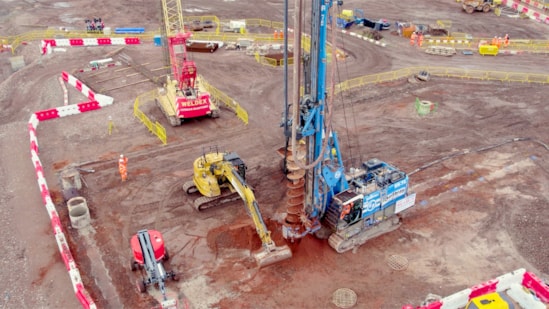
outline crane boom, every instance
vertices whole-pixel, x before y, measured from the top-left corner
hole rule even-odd
[[[191,33],[185,31],[182,13],[182,6],[180,0],[161,0],[162,4],[162,11],[164,22],[164,28],[168,44],[170,59],[174,80],[178,81],[178,88],[194,88],[194,82],[196,78],[196,67],[193,62],[187,60],[187,55],[186,42],[191,37]]]
[[[164,28],[166,36],[175,36],[179,31],[184,29],[184,23],[182,13],[182,6],[180,0],[162,0],[162,11],[164,18]]]

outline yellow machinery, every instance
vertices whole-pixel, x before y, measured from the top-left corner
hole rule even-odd
[[[514,305],[504,293],[494,292],[490,293],[476,297],[470,300],[465,309],[514,309],[515,307]]]
[[[252,219],[263,246],[263,250],[253,254],[257,264],[261,267],[269,265],[292,257],[292,253],[289,247],[285,245],[278,248],[271,238],[271,233],[267,228],[259,210],[259,207],[252,190],[247,184],[245,180],[245,174],[247,167],[237,154],[233,153],[213,151],[205,154],[194,161],[193,168],[193,180],[186,182],[182,187],[187,194],[200,193],[200,197],[194,201],[194,206],[198,211],[240,198],[244,201],[248,213]]]
[[[466,12],[470,14],[474,13],[476,11],[481,11],[485,13],[489,12],[495,7],[501,5],[502,1],[503,0],[464,0],[462,4],[462,6],[465,11]]]

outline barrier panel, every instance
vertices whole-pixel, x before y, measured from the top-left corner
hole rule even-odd
[[[262,64],[274,67],[278,67],[280,65],[278,65],[280,61],[276,59],[267,57],[265,56],[259,56],[259,58],[256,57],[256,59],[260,60],[258,62]]]
[[[154,95],[155,97],[156,90],[154,90],[143,94],[137,97],[134,102],[134,116],[140,120],[148,129],[152,133],[155,135],[162,141],[163,145],[167,145],[167,138],[166,129],[157,121],[153,122],[148,118],[146,114],[139,109],[140,104],[144,101],[149,101],[154,100]]]
[[[220,102],[224,104],[229,108],[235,112],[236,116],[240,119],[247,125],[249,121],[247,111],[240,106],[236,101],[226,94],[213,86],[199,75],[199,84],[210,94],[210,98],[215,102]]]
[[[467,305],[470,300],[474,298],[496,292],[502,292],[506,294],[521,308],[536,309],[548,308],[549,302],[549,286],[544,284],[541,280],[537,279],[534,274],[523,269],[518,269],[481,284],[463,290],[446,297],[440,299],[433,303],[416,307],[409,305],[402,306],[402,309],[431,309],[435,308],[446,309],[460,309]]]
[[[533,83],[549,83],[549,75],[541,74],[524,74],[525,76],[526,82]]]

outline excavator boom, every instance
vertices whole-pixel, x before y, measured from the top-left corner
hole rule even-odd
[[[257,233],[261,241],[263,246],[262,250],[253,254],[258,266],[263,267],[288,259],[292,257],[291,249],[286,245],[278,247],[271,238],[271,232],[268,230],[260,212],[259,207],[252,189],[247,185],[245,181],[238,173],[231,164],[226,164],[223,166],[224,174],[228,179],[233,187],[239,194],[242,199],[253,222]]]
[[[200,193],[200,197],[194,201],[195,208],[200,211],[211,206],[234,200],[238,198],[242,199],[248,213],[251,217],[257,233],[262,243],[262,249],[253,255],[259,267],[264,267],[292,257],[292,250],[287,246],[277,246],[271,237],[271,233],[268,229],[263,219],[253,191],[248,185],[245,180],[245,175],[246,167],[244,163],[236,153],[229,153],[213,151],[202,156],[196,159],[193,166],[194,170],[193,180],[185,183],[182,187],[187,194]]]

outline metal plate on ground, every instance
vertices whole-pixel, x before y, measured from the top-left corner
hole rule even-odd
[[[405,257],[397,255],[391,255],[387,260],[388,265],[393,269],[399,271],[407,269],[408,265],[408,261]]]
[[[348,288],[340,288],[334,292],[332,298],[332,302],[339,308],[350,308],[354,306],[356,304],[357,300],[357,294],[352,290]]]

